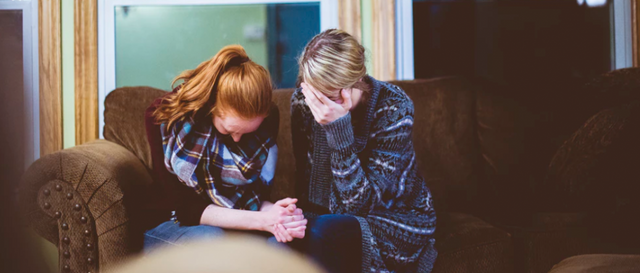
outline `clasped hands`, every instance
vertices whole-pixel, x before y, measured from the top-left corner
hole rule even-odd
[[[272,233],[278,242],[286,243],[291,241],[295,238],[301,239],[304,238],[306,229],[307,219],[304,218],[303,211],[295,205],[298,200],[294,198],[286,198],[276,202],[271,206],[264,210],[266,218],[265,221],[265,230]]]

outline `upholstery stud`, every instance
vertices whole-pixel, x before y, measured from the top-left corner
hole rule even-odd
[[[81,208],[80,204],[75,204],[74,206],[74,210],[79,211]]]
[[[63,255],[64,255],[65,258],[69,258],[70,256],[70,252],[68,251],[64,251]]]
[[[63,239],[63,241],[65,244],[69,244],[70,243],[70,239],[69,238],[65,236]]]
[[[66,198],[70,200],[73,198],[73,193],[67,193]]]
[[[62,214],[60,211],[56,211],[54,215],[55,218],[57,219],[61,218]]]
[[[64,265],[63,270],[66,271],[70,271],[70,266],[68,265]]]
[[[87,223],[88,219],[84,216],[83,215],[80,219],[82,223]]]
[[[91,250],[93,247],[91,243],[89,243],[86,245],[87,249]]]
[[[60,184],[56,184],[55,187],[56,191],[61,191],[62,190],[62,186]]]
[[[90,265],[91,264],[93,263],[93,259],[89,257],[88,259],[87,257],[87,261]]]
[[[69,229],[69,225],[67,223],[63,223],[61,226],[63,230],[68,230]]]
[[[45,196],[49,196],[50,194],[50,190],[47,189],[46,188],[43,192]]]
[[[90,231],[87,229],[85,229],[84,232],[85,235],[88,236],[90,235]]]
[[[44,208],[47,209],[49,209],[51,207],[50,203],[46,202],[44,204]]]

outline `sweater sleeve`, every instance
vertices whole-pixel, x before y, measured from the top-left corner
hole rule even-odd
[[[362,158],[358,156],[354,147],[354,134],[351,122],[351,113],[331,123],[323,125],[327,135],[327,143],[331,150],[331,166],[334,185],[331,198],[330,208],[333,213],[342,213],[365,216],[376,206],[390,206],[394,199],[401,194],[404,181],[414,162],[412,146],[413,107],[411,101],[407,98],[378,111],[368,138],[367,148],[361,152]]]
[[[153,168],[152,173],[155,183],[160,186],[171,205],[169,207],[175,210],[178,221],[183,225],[191,226],[194,225],[199,225],[201,216],[207,206],[213,203],[209,200],[201,197],[192,189],[181,183],[176,176],[170,173],[166,168],[164,164],[164,155],[162,145],[162,138],[160,130],[160,125],[156,123],[153,113],[163,100],[159,98],[145,111],[145,122],[147,138],[150,146]]]

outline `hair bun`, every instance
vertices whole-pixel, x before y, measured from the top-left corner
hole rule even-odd
[[[225,68],[228,68],[238,66],[251,60],[250,59],[248,56],[234,56],[234,57],[230,59],[228,63],[226,64]]]

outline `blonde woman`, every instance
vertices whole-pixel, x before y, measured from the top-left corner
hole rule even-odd
[[[226,46],[213,57],[192,70],[188,70],[179,75],[174,82],[183,81],[174,91],[156,100],[146,111],[146,126],[153,164],[153,174],[156,185],[165,193],[156,209],[167,213],[166,220],[145,233],[144,242],[145,251],[164,245],[179,245],[190,240],[220,236],[226,230],[262,231],[272,233],[279,242],[285,242],[304,237],[306,224],[302,211],[295,206],[297,199],[287,198],[272,204],[268,200],[277,158],[278,111],[272,104],[272,85],[268,72],[261,66],[251,61],[241,46]],[[168,212],[175,212],[172,220]]]
[[[418,269],[416,262],[421,255],[420,272],[430,271],[436,256],[433,234],[436,227],[436,218],[430,191],[417,171],[412,140],[414,105],[403,90],[394,85],[379,81],[366,74],[364,49],[352,36],[341,30],[331,29],[318,34],[308,43],[299,59],[299,75],[300,87],[294,93],[291,100],[293,145],[297,163],[297,197],[309,220],[305,239],[293,245],[308,253],[332,272],[411,272]]]

